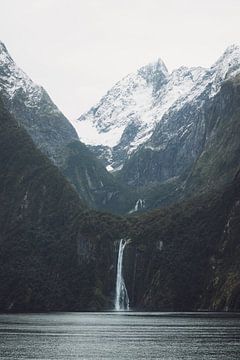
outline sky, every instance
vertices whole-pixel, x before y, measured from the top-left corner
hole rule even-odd
[[[0,0],[1,17],[0,28],[0,40],[4,42],[13,58],[22,69],[36,82],[46,89],[56,104],[70,120],[76,119],[84,112],[97,103],[101,96],[105,94],[114,84],[129,73],[134,72],[140,67],[159,58],[163,60],[170,71],[183,65],[188,66],[200,66],[207,67],[211,66],[230,44],[240,44],[240,0]]]

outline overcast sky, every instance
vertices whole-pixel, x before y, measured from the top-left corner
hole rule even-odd
[[[162,58],[169,70],[182,66],[209,66],[218,58],[228,45],[240,43],[240,0],[0,0],[1,17],[0,28],[1,39],[6,45],[15,61],[35,81],[44,86],[54,101],[69,119],[75,118],[95,104],[108,89],[124,76],[149,62],[155,61],[158,57]]]

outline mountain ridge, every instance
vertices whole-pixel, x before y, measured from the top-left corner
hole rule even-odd
[[[27,120],[33,125],[43,118],[29,117],[32,113],[21,95],[22,87],[18,88],[15,101],[8,97],[2,83],[4,104],[0,103],[0,160],[1,165],[0,182],[0,270],[0,311],[8,312],[51,311],[93,311],[113,308],[119,240],[126,237],[132,240],[126,247],[123,271],[132,307],[141,310],[168,311],[195,311],[199,310],[224,311],[240,311],[239,265],[240,197],[239,155],[240,151],[240,75],[236,75],[234,59],[228,79],[222,82],[216,94],[216,86],[210,86],[193,101],[187,103],[175,113],[174,107],[155,129],[147,144],[148,148],[144,145],[131,157],[133,161],[126,173],[126,182],[132,181],[132,188],[142,191],[130,214],[123,217],[88,209],[79,198],[81,191],[94,203],[99,196],[101,202],[112,197],[119,200],[121,194],[105,168],[79,140],[71,141],[56,154],[67,159],[60,168],[36,146],[26,128]],[[127,209],[132,194],[128,193],[121,200]],[[22,117],[15,118],[6,107]],[[221,71],[217,74],[213,72],[213,79],[225,73]],[[145,183],[148,189],[144,192],[141,188]],[[153,210],[140,215],[135,212]],[[151,189],[156,179],[157,189]],[[222,188],[212,188],[217,182]],[[125,167],[117,176],[124,175]],[[125,138],[126,144],[129,135],[126,131]],[[166,76],[161,72],[163,83]],[[35,127],[37,139],[39,129]],[[173,201],[169,207],[169,196]],[[75,189],[68,179],[75,183]],[[184,67],[180,73],[188,71]],[[147,191],[152,193],[147,197]],[[44,125],[40,130],[44,132]]]
[[[81,199],[87,203],[90,207],[116,212],[116,213],[125,211],[129,208],[127,191],[108,173],[104,166],[79,139],[77,134],[73,126],[52,101],[46,91],[40,86],[34,83],[16,64],[8,52],[6,46],[0,42],[0,93],[5,106],[8,110],[27,131],[36,145],[60,170],[67,178],[77,191]],[[126,206],[124,204],[126,198]]]
[[[111,88],[101,99],[97,105],[93,107],[73,123],[78,130],[81,139],[81,132],[87,131],[83,141],[91,146],[90,147],[95,153],[100,158],[113,170],[120,170],[126,161],[139,147],[148,142],[154,132],[156,126],[165,118],[166,119],[169,111],[177,111],[186,103],[191,102],[205,90],[208,97],[212,97],[216,94],[225,78],[235,75],[239,72],[240,60],[240,48],[236,45],[232,45],[227,48],[222,56],[208,69],[197,67],[190,68],[182,67],[174,70],[169,74],[164,63],[160,67],[166,69],[159,74],[155,73],[156,77],[149,76],[146,82],[147,69],[155,66],[151,64],[147,65],[133,73],[128,75]],[[144,73],[145,79],[138,77],[141,69],[145,69]],[[161,83],[156,93],[154,90],[154,82]]]

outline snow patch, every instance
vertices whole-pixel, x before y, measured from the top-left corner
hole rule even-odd
[[[141,144],[146,143],[151,136],[155,128],[156,124],[160,122],[163,117],[169,110],[175,104],[193,89],[196,83],[201,82],[206,73],[205,69],[199,67],[189,69],[183,66],[169,74],[160,61],[157,67],[154,63],[142,68],[135,73],[130,74],[117,83],[100,101],[100,102],[87,113],[83,114],[74,124],[82,141],[91,145],[106,145],[112,148],[121,142],[121,138],[124,131],[129,124],[134,121],[138,127],[137,133],[133,140],[127,145],[127,152],[129,157]],[[154,75],[161,78],[162,85],[156,93],[154,85],[156,81]],[[111,162],[112,169],[116,167],[115,162]]]
[[[21,92],[26,95],[25,102],[27,106],[34,106],[39,103],[43,95],[43,89],[32,81],[15,63],[9,54],[4,44],[0,43],[0,68],[1,76],[0,89],[5,90],[12,100],[17,93]]]

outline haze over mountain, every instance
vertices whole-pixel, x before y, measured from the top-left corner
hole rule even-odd
[[[240,87],[240,0],[70,0],[2,0],[1,5],[0,38],[0,360],[50,359],[55,360],[99,359],[122,360],[156,359],[173,360],[240,360]]]
[[[59,171],[36,147],[26,132],[0,103],[0,158],[1,162],[0,191],[0,242],[1,246],[0,261],[0,311],[8,312],[101,310],[112,308],[115,296],[116,265],[119,239],[129,237],[133,240],[125,249],[124,274],[130,298],[130,307],[137,309],[151,310],[186,311],[203,309],[214,310],[239,310],[240,306],[239,278],[240,274],[239,259],[239,234],[240,200],[239,173],[232,184],[220,192],[209,194],[164,210],[158,210],[140,217],[122,218],[87,210],[79,200],[78,195]]]
[[[96,154],[100,153],[99,157],[104,159],[107,165],[115,170],[122,166],[131,155],[136,152],[140,145],[145,144],[145,148],[156,149],[150,139],[153,134],[157,124],[169,122],[168,118],[188,104],[197,102],[201,95],[206,102],[206,96],[210,99],[218,92],[223,82],[240,72],[240,47],[232,44],[209,70],[200,67],[192,68],[182,67],[169,73],[166,66],[160,58],[153,63],[140,68],[136,73],[130,74],[120,81],[102,97],[98,104],[91,108],[87,113],[82,115],[74,124],[81,138],[85,143],[96,147]],[[183,125],[179,137],[187,130]],[[168,138],[173,136],[169,131]],[[162,146],[161,142],[158,146]]]
[[[101,287],[96,283],[101,283],[101,277],[105,277],[109,267],[108,256],[114,240],[120,236],[119,231],[123,232],[121,221],[112,216],[103,215],[93,212],[88,212],[88,208],[80,200],[78,194],[59,170],[35,145],[27,132],[8,112],[0,99],[0,162],[1,166],[0,181],[0,278],[1,282],[0,295],[0,312],[50,311],[56,310],[62,311],[94,309],[105,307],[109,300],[103,297]],[[104,285],[108,290],[112,285],[111,281]],[[94,270],[99,266],[101,271]]]
[[[14,59],[27,74],[45,88],[68,119],[73,120],[97,103],[98,99],[120,79],[144,65],[156,60],[159,55],[165,62],[170,71],[184,65],[188,67],[198,66],[209,67],[228,45],[239,42],[240,26],[239,22],[240,12],[240,4],[238,0],[204,0],[200,1],[186,0],[133,0],[129,1],[97,0],[82,1],[72,0],[70,7],[67,0],[43,0],[39,1],[23,0],[23,3],[18,0],[5,0],[2,9],[2,20],[0,24],[1,39],[8,47]]]
[[[0,311],[68,311],[112,309],[115,298],[117,264],[120,239],[131,239],[125,245],[123,274],[129,294],[130,307],[141,310],[177,311],[210,310],[240,310],[239,264],[240,184],[239,172],[240,138],[240,52],[238,46],[230,46],[219,60],[209,69],[196,68],[192,69],[181,68],[170,74],[161,60],[143,67],[121,81],[87,114],[79,121],[95,127],[100,139],[105,141],[104,145],[86,147],[78,138],[76,131],[53,103],[43,88],[35,84],[18,68],[2,43],[0,47],[0,215],[0,281]],[[122,217],[96,211],[96,208],[126,214]],[[105,168],[104,161],[116,169],[113,176]],[[97,161],[91,149],[102,159]]]
[[[233,121],[239,112],[239,105],[238,76],[240,72],[240,47],[236,45],[230,45],[222,55],[208,70],[200,67],[192,68],[182,67],[168,74],[166,66],[160,59],[153,63],[140,68],[136,73],[127,76],[119,82],[102,98],[98,104],[90,109],[88,113],[82,115],[75,123],[79,133],[98,158],[105,162],[108,169],[113,171],[118,180],[138,192],[138,210],[166,205],[192,194],[222,185],[231,179],[239,165],[236,155],[239,149],[237,135],[239,130],[233,132],[231,126],[226,127],[226,122]],[[225,166],[220,166],[220,162],[224,159],[226,149],[228,149],[229,163],[227,172]],[[197,177],[194,168],[201,172],[201,187],[196,190]],[[225,145],[221,147],[220,136]],[[215,150],[219,153],[217,160]],[[211,151],[214,145],[215,151]],[[238,123],[236,119],[236,128]],[[210,163],[212,168],[210,172]]]
[[[0,42],[0,88],[2,98],[6,107],[10,112],[25,128],[37,146],[68,178],[79,194],[80,198],[92,207],[104,209],[111,209],[117,212],[123,211],[124,207],[128,207],[128,201],[125,197],[125,191],[106,170],[105,168],[79,140],[78,136],[73,126],[52,101],[45,90],[40,86],[34,83],[15,63],[8,52],[4,44]]]

